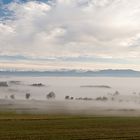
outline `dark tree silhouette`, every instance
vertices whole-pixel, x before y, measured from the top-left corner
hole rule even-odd
[[[29,94],[31,93],[26,93],[25,98],[28,99],[29,99],[31,95]]]
[[[10,95],[11,100],[12,99],[15,99],[15,95],[11,94],[13,95]]]
[[[70,97],[71,100],[75,99],[73,98],[75,97]]]
[[[49,99],[54,99],[56,95],[55,94],[52,90],[51,92],[48,92],[50,93],[46,95],[46,98]]]
[[[70,97],[69,96],[65,96],[65,98],[67,101]]]

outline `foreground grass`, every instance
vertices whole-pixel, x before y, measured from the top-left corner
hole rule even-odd
[[[117,139],[121,140],[122,139],[126,140],[127,139],[131,140],[136,139],[140,140],[140,118],[136,117],[99,117],[77,116],[68,116],[64,115],[59,116],[57,115],[34,115],[24,114],[5,113],[1,113],[0,116],[0,140],[82,140],[107,139]]]

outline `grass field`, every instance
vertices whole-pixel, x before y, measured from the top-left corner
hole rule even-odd
[[[100,117],[86,116],[82,116],[52,115],[34,115],[24,114],[5,113],[1,113],[0,116],[0,140],[87,140],[110,139],[120,139],[118,140],[125,139],[123,140],[130,139],[128,140],[136,139],[140,140],[140,118],[136,117]]]

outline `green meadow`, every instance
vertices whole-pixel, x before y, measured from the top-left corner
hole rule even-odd
[[[135,139],[139,140],[140,138],[140,118],[138,117],[107,117],[87,116],[65,115],[57,115],[29,114],[25,114],[5,113],[1,113],[0,116],[0,140],[94,140],[103,139],[112,140],[116,139],[123,140],[130,140]]]

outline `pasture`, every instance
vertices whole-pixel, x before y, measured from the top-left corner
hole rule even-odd
[[[140,139],[140,118],[138,117],[118,117],[96,116],[89,116],[67,115],[54,115],[32,114],[20,114],[12,113],[6,112],[8,113],[1,113],[0,116],[0,140],[92,140],[97,139],[95,140],[102,139],[112,140],[114,139],[125,140]]]

